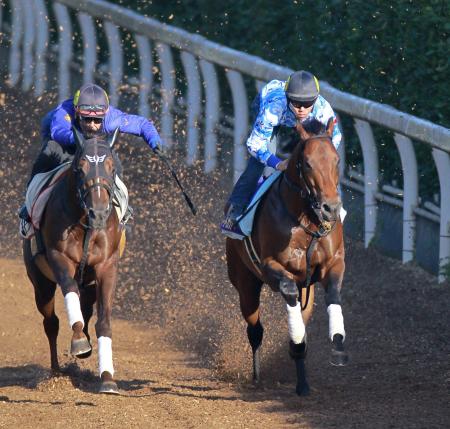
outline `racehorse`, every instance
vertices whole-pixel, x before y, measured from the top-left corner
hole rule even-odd
[[[23,254],[28,275],[34,287],[36,304],[39,311],[44,316],[43,325],[49,342],[52,370],[59,371],[57,352],[57,339],[59,328],[59,320],[55,313],[55,296],[56,284],[60,285],[63,294],[70,326],[72,330],[71,354],[79,358],[89,357],[92,351],[88,329],[89,321],[93,313],[93,304],[97,302],[97,322],[95,326],[98,342],[99,368],[101,383],[99,391],[103,393],[118,393],[118,388],[113,378],[111,314],[114,291],[117,278],[120,242],[123,230],[113,205],[116,169],[112,148],[118,131],[104,140],[97,138],[85,140],[78,131],[74,130],[77,148],[73,161],[62,178],[55,186],[48,201],[38,233],[40,237],[42,252],[33,256],[30,240],[23,240]]]
[[[343,229],[339,214],[342,206],[338,188],[338,170],[339,156],[331,140],[334,123],[331,119],[327,126],[317,129],[320,124],[317,120],[307,131],[299,122],[296,127],[300,139],[289,159],[287,168],[274,183],[261,201],[256,213],[251,235],[244,240],[227,238],[226,243],[227,262],[229,279],[239,293],[241,312],[247,323],[247,334],[253,356],[253,381],[260,381],[260,359],[259,350],[263,337],[263,327],[260,320],[260,294],[263,283],[267,284],[272,290],[281,292],[286,303],[290,341],[289,354],[295,361],[297,373],[296,391],[298,395],[307,395],[309,391],[304,362],[307,350],[306,326],[312,314],[314,301],[314,283],[319,282],[324,286],[327,309],[329,316],[329,335],[332,342],[331,363],[338,366],[346,365],[348,358],[343,346],[345,335],[340,293],[345,269]]]

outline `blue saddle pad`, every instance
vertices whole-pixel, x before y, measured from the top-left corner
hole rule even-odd
[[[242,232],[245,236],[250,236],[251,232],[252,232],[253,222],[257,207],[258,207],[263,195],[268,191],[271,186],[277,179],[281,173],[280,171],[276,171],[267,178],[261,185],[256,192],[251,201],[248,207],[252,208],[247,212],[240,218],[238,223],[240,228]]]

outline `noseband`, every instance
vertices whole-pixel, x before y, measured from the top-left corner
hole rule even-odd
[[[318,234],[319,237],[325,236],[329,234],[333,228],[336,222],[332,223],[323,219],[323,216],[321,210],[321,204],[317,199],[308,182],[302,172],[301,163],[303,159],[303,151],[308,141],[312,139],[325,138],[331,142],[331,137],[327,134],[323,134],[319,135],[316,135],[304,140],[301,155],[296,163],[296,168],[297,176],[300,180],[300,186],[287,177],[286,171],[283,174],[283,180],[285,181],[289,188],[300,194],[300,197],[306,200],[310,209],[312,210],[319,221],[319,231],[314,233],[308,230],[306,231],[313,235]]]

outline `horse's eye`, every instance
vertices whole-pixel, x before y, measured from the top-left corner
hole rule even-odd
[[[307,161],[305,159],[305,168],[309,170],[312,170],[312,168],[311,164]]]

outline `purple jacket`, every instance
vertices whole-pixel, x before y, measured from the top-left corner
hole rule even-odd
[[[112,134],[118,127],[120,132],[134,135],[142,137],[152,149],[162,144],[160,137],[152,122],[141,116],[127,114],[116,108],[110,105],[103,123],[103,132],[107,134]],[[75,110],[72,97],[59,105],[45,116],[42,122],[41,131],[42,137],[47,140],[51,139],[63,146],[74,145],[75,143],[72,127],[75,123]]]

